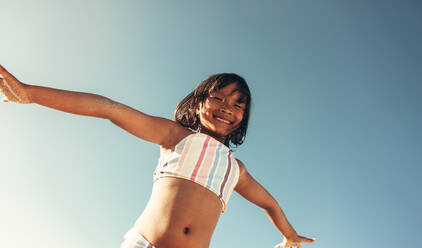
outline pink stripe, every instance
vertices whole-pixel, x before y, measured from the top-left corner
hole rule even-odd
[[[202,161],[204,157],[205,152],[208,145],[209,139],[210,141],[210,136],[207,136],[202,149],[201,153],[194,170],[190,179],[190,180],[195,181],[196,175],[198,171]]]
[[[215,155],[215,151],[217,147],[215,140],[210,140],[209,147],[207,151],[205,156],[204,161],[199,171],[199,173],[197,181],[205,185],[209,179],[210,176],[209,173],[212,167],[213,162],[216,156]]]
[[[228,156],[228,164],[226,173],[222,184],[220,189],[220,193],[219,197],[222,198],[225,185],[227,183],[228,177],[230,173],[231,167],[231,161],[230,157],[231,151],[229,151]]]

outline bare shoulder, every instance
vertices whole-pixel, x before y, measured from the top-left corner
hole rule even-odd
[[[240,177],[246,173],[244,172],[247,172],[246,168],[243,162],[240,160],[236,158],[237,163],[239,168],[239,175]]]
[[[247,185],[248,180],[248,176],[249,174],[244,164],[241,160],[237,159],[236,159],[239,169],[239,178],[237,183],[235,187],[235,191],[240,192],[241,192],[245,185]]]
[[[171,120],[168,120],[169,127],[169,132],[165,141],[159,146],[165,149],[171,149],[184,138],[194,132],[183,126],[179,123],[175,121]]]

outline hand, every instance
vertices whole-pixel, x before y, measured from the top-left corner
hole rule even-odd
[[[294,247],[301,248],[301,243],[311,243],[315,242],[315,239],[312,239],[300,236],[296,236],[296,238],[290,239],[284,238],[283,242],[273,247],[276,248],[290,248]]]
[[[4,68],[0,65],[0,75],[3,77],[0,77],[0,93],[4,94],[6,96],[1,100],[4,102],[8,102],[10,101],[18,103],[25,104],[31,103],[28,92],[27,91],[27,85],[22,83],[11,74]]]

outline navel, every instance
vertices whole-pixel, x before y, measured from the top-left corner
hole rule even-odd
[[[184,234],[188,235],[187,234],[189,233],[190,229],[189,227],[185,227],[184,230]]]

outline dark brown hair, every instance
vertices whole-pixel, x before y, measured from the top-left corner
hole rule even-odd
[[[249,118],[251,102],[251,94],[248,86],[245,80],[239,75],[232,73],[221,73],[212,75],[199,84],[196,89],[187,95],[175,108],[174,115],[175,120],[183,126],[197,131],[200,127],[200,123],[199,116],[195,113],[200,103],[203,103],[210,93],[218,90],[232,83],[237,83],[239,92],[241,92],[244,96],[242,100],[246,104],[242,120],[237,129],[225,137],[225,141],[224,143],[228,148],[232,142],[236,147],[243,143],[247,130]]]

